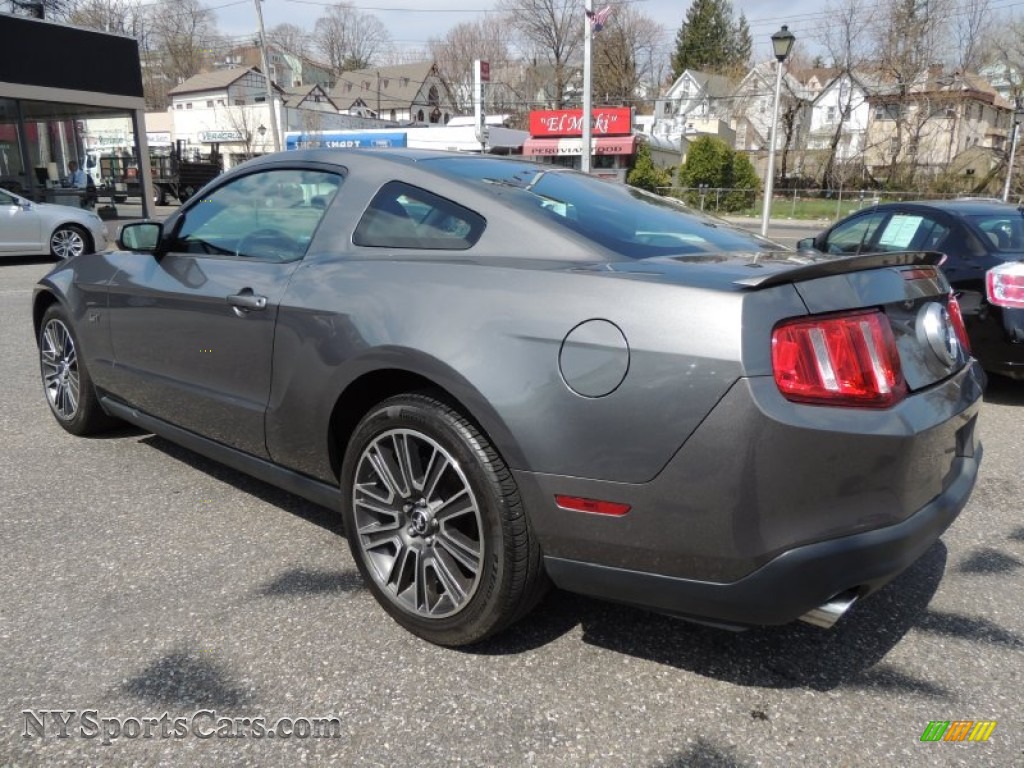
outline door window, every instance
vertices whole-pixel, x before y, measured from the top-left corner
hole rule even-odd
[[[886,219],[889,214],[882,212],[877,212],[858,217],[838,225],[829,234],[825,250],[829,253],[838,254],[855,254],[868,251],[872,238],[882,221]]]
[[[304,256],[315,231],[342,183],[342,177],[336,174],[309,170],[269,170],[240,177],[220,187],[190,207],[171,247],[172,251],[285,262],[299,259]]]

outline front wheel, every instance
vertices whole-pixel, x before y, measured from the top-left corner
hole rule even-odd
[[[532,535],[512,474],[487,438],[465,416],[439,400],[426,395],[412,394],[393,397],[377,405],[358,425],[347,448],[342,467],[343,513],[346,532],[355,561],[379,603],[406,629],[431,642],[450,647],[475,643],[507,626],[529,610],[542,595],[547,583],[541,569],[540,551]]]
[[[89,245],[89,236],[82,228],[75,225],[66,224],[57,228],[52,234],[50,240],[50,252],[53,257],[61,259],[67,259],[87,252]]]
[[[90,376],[80,355],[80,350],[64,310],[59,304],[54,304],[47,309],[43,316],[38,340],[42,383],[49,407],[60,426],[70,433],[81,436],[97,433],[109,428],[117,422],[102,410]]]

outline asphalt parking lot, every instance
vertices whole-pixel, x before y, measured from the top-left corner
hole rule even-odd
[[[29,314],[32,284],[51,267],[45,259],[0,261],[0,507],[0,671],[0,765],[669,766],[809,766],[1024,765],[1024,618],[1020,597],[1024,589],[1024,383],[993,380],[980,419],[986,459],[969,507],[938,544],[897,581],[858,605],[830,632],[799,625],[734,634],[566,594],[552,593],[534,614],[494,641],[468,651],[445,650],[420,642],[391,622],[362,586],[333,513],[129,428],[102,439],[75,439],[56,426],[43,401]],[[985,743],[921,743],[929,721],[996,721]],[[277,736],[257,736],[252,719],[289,720]],[[337,718],[321,738],[302,735],[313,718]],[[198,713],[193,731],[177,734],[175,720]],[[42,711],[74,711],[63,739],[57,717]]]

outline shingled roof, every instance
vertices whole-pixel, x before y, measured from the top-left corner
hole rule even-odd
[[[186,80],[168,91],[168,95],[175,95],[204,92],[225,89],[241,79],[251,72],[255,73],[262,77],[262,72],[257,68],[242,66],[216,70],[195,75]],[[273,84],[274,88],[280,91],[279,85]]]

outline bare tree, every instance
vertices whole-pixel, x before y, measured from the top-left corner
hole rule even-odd
[[[267,32],[268,41],[288,53],[301,56],[308,56],[312,46],[310,36],[305,29],[294,24],[283,23],[270,28]]]
[[[624,5],[618,7],[603,29],[595,35],[593,47],[593,90],[595,97],[609,103],[614,102],[629,104],[642,95],[649,99],[649,92],[656,90],[657,84],[653,70],[654,55],[664,41],[665,32],[660,24],[632,6]]]
[[[869,46],[868,29],[869,14],[873,9],[867,0],[838,0],[826,5],[825,20],[818,29],[818,40],[829,55],[833,66],[837,71],[836,77],[840,78],[839,97],[835,128],[830,139],[820,181],[822,188],[830,187],[836,172],[836,155],[857,97],[857,90],[854,86],[855,71],[863,62]],[[848,84],[845,90],[841,87],[844,82]]]
[[[985,63],[984,58],[990,54],[985,44],[992,21],[991,0],[958,0],[957,14],[958,22],[952,26],[955,43],[953,50],[958,54],[954,63],[958,72],[977,71]]]
[[[549,92],[555,107],[560,108],[565,105],[567,95],[566,91],[573,74],[573,65],[577,60],[582,45],[585,17],[581,0],[499,0],[498,6],[505,14],[507,24],[516,34],[519,46],[526,58],[544,63],[552,69]]]
[[[889,168],[886,181],[891,185],[897,182],[902,165],[904,173],[901,183],[911,184],[917,169],[917,154],[930,119],[935,114],[931,104],[929,82],[932,65],[936,64],[936,52],[942,50],[942,44],[949,31],[948,24],[954,10],[953,0],[889,0],[889,5],[876,10],[876,58],[890,85],[887,101],[894,106],[895,133],[889,149]]]
[[[335,73],[368,68],[384,53],[391,43],[387,28],[373,15],[362,12],[348,3],[339,3],[329,7],[324,16],[317,20],[314,28],[313,39],[318,51]]]
[[[201,5],[198,0],[159,0],[156,5],[147,7],[143,52],[143,73],[147,104],[151,108],[161,109],[166,107],[168,90],[203,70],[221,44],[213,13]]]
[[[141,0],[79,0],[68,16],[68,20],[71,24],[101,31],[117,33],[134,37],[140,41],[140,47],[143,40],[145,27],[144,20],[144,11],[141,5]]]
[[[254,155],[254,147],[255,139],[258,129],[258,118],[251,107],[243,106],[228,106],[215,108],[222,116],[222,118],[232,129],[238,133],[244,149],[242,160],[250,160]]]
[[[477,59],[488,61],[493,72],[501,71],[508,66],[510,59],[509,49],[504,40],[504,28],[500,20],[492,16],[486,16],[479,20],[461,23],[450,29],[444,37],[428,41],[428,56],[436,63],[439,73],[451,88],[459,112],[472,112],[473,84],[473,62]]]

